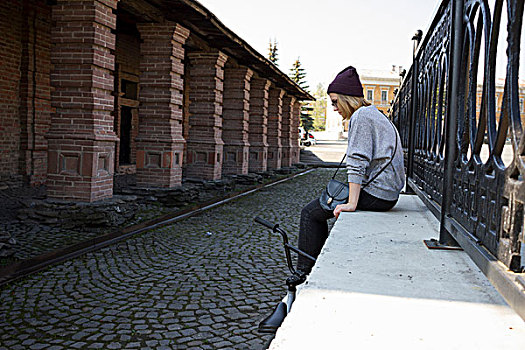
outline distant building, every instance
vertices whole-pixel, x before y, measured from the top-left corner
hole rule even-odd
[[[501,115],[501,109],[503,98],[504,89],[505,83],[505,78],[497,78],[495,86],[495,103],[497,120],[499,120],[499,116]],[[521,79],[519,81],[519,108],[521,119],[521,125],[525,127],[525,108],[524,104],[525,96],[525,80]],[[479,115],[481,111],[483,84],[478,84],[477,91],[476,112],[476,116],[479,121]]]
[[[394,99],[394,90],[399,88],[400,78],[399,74],[402,70],[401,66],[393,65],[391,70],[370,70],[364,69],[359,71],[361,82],[363,86],[365,100],[366,99],[374,105],[380,110],[386,114],[390,106],[391,101]]]

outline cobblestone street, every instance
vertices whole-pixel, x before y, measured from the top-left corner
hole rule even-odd
[[[300,212],[303,205],[317,196],[334,170],[319,169],[285,182],[264,189],[175,224],[142,234],[120,243],[52,267],[42,272],[3,287],[0,293],[0,349],[259,349],[270,338],[258,334],[256,329],[259,322],[285,294],[284,279],[287,273],[280,237],[253,222],[256,215],[279,222],[291,235],[291,240],[295,245]]]

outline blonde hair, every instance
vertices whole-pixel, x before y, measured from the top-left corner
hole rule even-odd
[[[338,94],[337,95],[337,107],[339,111],[341,111],[344,120],[348,120],[357,109],[363,106],[370,106],[371,104],[370,102],[364,99],[364,97],[360,97]]]

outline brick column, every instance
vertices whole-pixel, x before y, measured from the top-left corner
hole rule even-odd
[[[137,25],[142,41],[141,46],[139,110],[139,129],[137,139],[137,185],[144,187],[173,187],[181,184],[182,178],[182,157],[185,143],[182,133],[182,117],[184,60],[184,50],[183,45],[189,35],[189,31],[183,27],[173,22],[159,23],[143,23]]]
[[[21,28],[21,37],[22,51],[20,69],[21,76],[19,80],[20,98],[20,168],[23,175],[27,175],[31,185],[40,185],[46,183],[47,171],[48,145],[46,135],[49,129],[51,120],[51,93],[50,80],[51,64],[50,60],[51,32],[51,8],[43,2],[35,3],[24,1],[22,5],[22,14],[23,24]],[[13,37],[6,40],[12,41]]]
[[[268,106],[269,90],[271,83],[268,79],[260,78],[252,78],[251,81],[250,98],[249,141],[250,145],[249,166],[249,171],[254,172],[267,171],[267,166],[268,145],[267,140],[268,112]]]
[[[48,155],[48,174],[47,189],[49,197],[80,201],[94,201],[111,197],[113,190],[114,152],[116,138],[113,127],[114,98],[112,94],[114,83],[113,75],[114,63],[115,36],[112,32],[116,27],[116,15],[112,12],[117,6],[117,0],[57,0],[52,9],[52,18],[55,23],[52,29],[51,39],[53,46],[51,52],[51,61],[53,65],[51,84],[54,88],[52,95],[52,107],[56,108],[52,116],[51,128],[47,135],[49,148]]]
[[[221,178],[223,146],[222,135],[222,114],[224,67],[227,56],[219,51],[211,53],[192,53],[188,54],[190,65],[189,85],[190,97],[189,137],[187,141],[187,160],[185,172],[186,177],[212,180]]]
[[[300,136],[299,132],[300,120],[301,105],[300,101],[295,101],[293,104],[292,114],[291,135],[290,134],[292,146],[291,151],[291,159],[292,164],[300,163]]]
[[[281,136],[282,114],[282,99],[285,93],[283,89],[271,87],[269,93],[268,122],[268,137],[267,137],[269,146],[268,149],[268,169],[277,169],[281,168],[282,151]]]
[[[222,171],[223,175],[232,174],[248,174],[249,130],[250,82],[253,72],[248,67],[232,68],[227,67],[224,72],[223,120],[222,138],[224,142],[224,157]]]
[[[293,106],[295,102],[295,97],[287,96],[283,98],[282,117],[281,143],[282,145],[282,156],[281,167],[290,167],[292,164],[292,138],[291,138],[293,122],[292,123],[293,113]]]

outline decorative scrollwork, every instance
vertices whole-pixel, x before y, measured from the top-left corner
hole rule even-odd
[[[418,72],[417,83],[417,113],[414,122],[414,147],[414,169],[413,176],[416,183],[438,203],[442,201],[442,188],[444,167],[443,156],[443,149],[444,145],[443,138],[444,117],[447,106],[443,104],[443,98],[446,98],[449,84],[448,77],[448,70],[451,20],[450,15],[450,3],[438,10],[439,17],[434,20],[435,25],[428,33],[416,57]]]
[[[451,52],[452,32],[452,0],[443,0],[429,30],[418,51],[412,68],[400,87],[391,111],[400,130],[401,137],[406,154],[412,156],[413,170],[408,173],[414,183],[440,206],[444,196],[450,197],[450,215],[501,261],[515,272],[522,268],[520,249],[524,242],[525,170],[525,142],[523,100],[525,96],[525,85],[520,86],[519,73],[519,62],[524,0],[495,0],[492,9],[487,0],[463,0],[462,42],[462,52]],[[451,110],[457,115],[456,134],[451,136],[455,143],[453,165],[452,169],[445,169],[446,131]],[[447,104],[450,91],[449,75],[459,70],[458,103],[452,107]],[[506,54],[506,74],[504,80],[496,76],[496,58]],[[443,189],[444,171],[452,172],[451,189]],[[506,52],[497,52],[501,34],[507,39]],[[451,67],[452,55],[460,55],[462,64],[457,67]],[[508,21],[507,26],[501,26],[502,17]],[[504,156],[511,160],[503,162]]]

